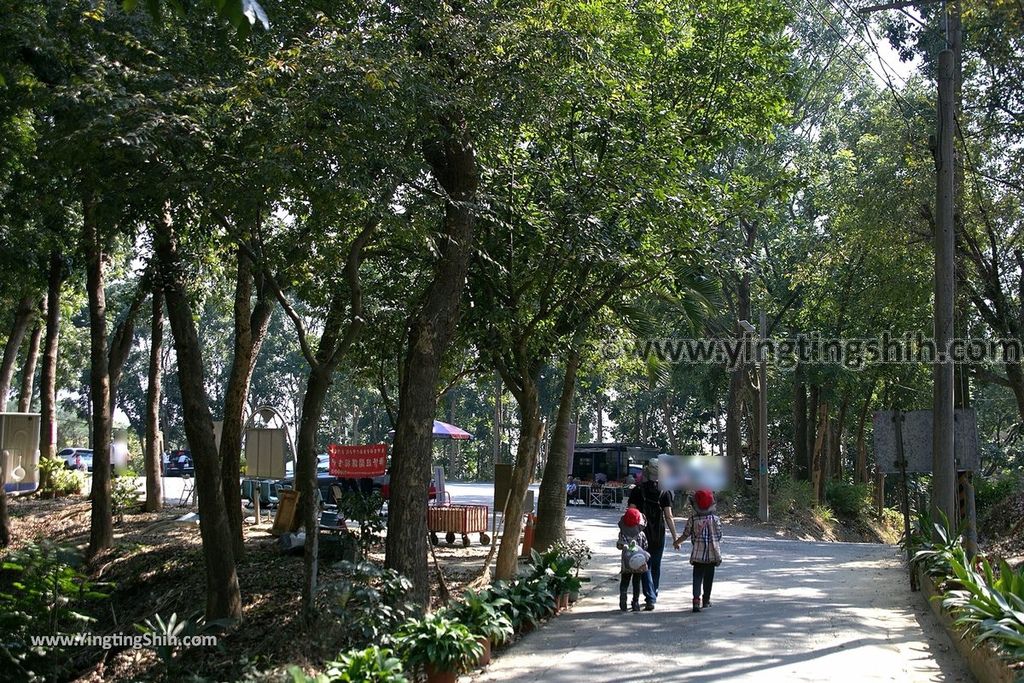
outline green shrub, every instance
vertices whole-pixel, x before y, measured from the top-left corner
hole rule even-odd
[[[388,645],[392,634],[397,626],[403,623],[415,613],[415,607],[405,599],[411,587],[409,580],[393,570],[384,569],[370,562],[351,563],[341,562],[334,566],[341,571],[342,577],[324,587],[321,598],[326,612],[331,616],[333,624],[341,629],[341,640],[346,648],[359,648],[374,644]]]
[[[991,478],[987,478],[979,476],[975,478],[975,500],[978,517],[984,517],[989,510],[1020,490],[1024,484],[1018,474],[1006,474],[1005,475]]]
[[[882,525],[890,529],[894,529],[902,532],[904,526],[904,522],[902,512],[894,508],[889,508],[887,507],[882,509],[882,517],[881,521]]]
[[[438,611],[419,619],[412,619],[403,624],[396,635],[399,649],[407,665],[413,669],[429,666],[440,671],[464,672],[477,662],[483,653],[483,648],[478,639],[466,626]]]
[[[822,505],[814,505],[811,509],[812,516],[823,526],[829,526],[835,523],[836,519],[834,511],[830,507]]]
[[[45,483],[42,492],[51,494],[58,497],[81,494],[84,487],[84,476],[80,471],[67,469],[64,461],[58,458],[42,457],[39,463],[41,478]]]
[[[871,487],[866,483],[859,484],[846,481],[834,480],[826,483],[826,500],[830,506],[838,515],[852,519],[869,515],[872,504]]]
[[[447,613],[453,618],[467,626],[475,636],[487,638],[495,645],[499,645],[508,640],[513,634],[513,626],[507,615],[502,609],[507,601],[503,598],[493,598],[486,591],[478,592],[467,591],[461,601],[448,608]]]
[[[814,506],[815,500],[812,482],[798,480],[790,475],[781,475],[770,479],[770,498],[773,508],[785,513],[796,510],[809,510]]]
[[[555,598],[549,589],[545,577],[530,579],[521,579],[511,583],[503,581],[496,582],[488,589],[490,601],[497,601],[515,629],[519,630],[526,626],[535,626],[544,618],[555,611]]]
[[[134,471],[127,469],[114,479],[111,491],[111,497],[113,513],[119,521],[123,521],[124,514],[139,507],[137,475]]]
[[[980,559],[978,570],[974,568],[962,552],[949,557],[949,568],[958,588],[936,597],[942,601],[943,607],[951,611],[955,619],[954,623],[965,629],[965,635],[972,635],[976,642],[991,641],[1003,649],[1008,656],[1018,662],[1024,662],[1024,573],[1015,572],[1005,561],[1001,562],[998,578],[987,559]]]
[[[408,683],[408,678],[404,675],[402,664],[392,650],[375,645],[365,649],[348,651],[341,654],[337,660],[327,663],[324,673],[314,676],[308,676],[297,666],[290,666],[287,670],[293,683]]]
[[[571,558],[574,571],[574,575],[578,577],[580,571],[588,566],[592,558],[592,553],[590,548],[587,543],[578,539],[572,540],[559,540],[552,544],[551,548],[557,555]]]
[[[553,595],[560,596],[578,592],[581,586],[581,581],[573,572],[574,562],[572,558],[560,554],[558,548],[552,548],[540,554],[535,550],[531,551],[531,571],[530,578],[535,579],[546,578],[547,586]]]
[[[952,564],[954,560],[967,564],[966,553],[962,545],[962,537],[960,532],[950,533],[948,521],[943,514],[941,523],[933,523],[926,508],[919,511],[910,536],[910,549],[913,554],[911,561],[912,571],[919,566],[930,575],[938,577],[946,577],[952,575]]]
[[[364,557],[378,540],[386,525],[386,519],[382,514],[384,499],[378,491],[372,493],[354,492],[345,492],[338,504],[338,511],[346,520],[358,522],[359,527],[358,541]]]
[[[3,644],[10,656],[5,664],[19,669],[17,678],[29,681],[60,678],[69,665],[69,658],[64,655],[64,648],[57,646],[47,648],[30,644],[32,636],[50,636],[77,633],[96,620],[83,611],[97,601],[109,597],[102,590],[107,584],[92,582],[80,569],[84,560],[77,550],[43,540],[8,554],[0,565],[0,631],[3,635]]]
[[[206,622],[202,614],[197,613],[188,618],[179,618],[176,612],[166,619],[158,613],[139,624],[134,625],[135,630],[144,635],[154,636],[154,644],[151,648],[163,662],[166,676],[178,672],[184,647],[172,643],[202,635],[211,635],[216,631],[231,625],[231,620],[221,620]]]

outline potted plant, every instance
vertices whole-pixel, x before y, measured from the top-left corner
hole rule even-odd
[[[500,645],[513,636],[513,627],[508,615],[500,609],[509,601],[503,597],[495,599],[486,592],[469,592],[464,593],[463,601],[448,609],[449,614],[466,626],[477,637],[483,648],[483,653],[476,665],[485,666],[490,662],[492,646]]]
[[[358,681],[366,683],[409,683],[403,670],[401,662],[392,650],[375,645],[361,650],[352,650],[342,653],[337,660],[327,663],[325,669],[326,681]]]
[[[552,550],[561,556],[569,558],[572,562],[573,576],[579,583],[569,589],[569,603],[575,603],[579,596],[579,590],[581,583],[590,580],[586,577],[579,577],[580,571],[587,567],[592,558],[591,550],[585,542],[579,539],[570,541],[559,541],[552,545]]]
[[[578,593],[581,583],[579,578],[573,574],[574,564],[573,559],[554,548],[542,554],[534,552],[532,556],[532,561],[534,568],[533,579],[545,578],[547,582],[547,587],[556,599],[556,609],[564,609],[568,607],[570,593]]]
[[[467,670],[480,659],[483,649],[477,638],[465,625],[439,612],[406,622],[396,635],[399,648],[408,667],[424,668],[428,683],[455,683],[459,674]]]

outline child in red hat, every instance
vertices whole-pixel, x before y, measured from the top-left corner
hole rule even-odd
[[[687,521],[683,531],[673,545],[677,550],[685,540],[690,539],[693,544],[689,563],[693,566],[693,612],[699,612],[711,604],[710,596],[716,567],[721,564],[722,559],[720,547],[722,536],[721,520],[715,512],[715,501],[713,493],[709,490],[697,490],[691,499],[695,512]]]
[[[620,590],[620,610],[626,611],[627,599],[627,590],[631,581],[633,588],[632,611],[640,611],[639,600],[641,584],[645,598],[645,612],[655,609],[649,564],[650,554],[647,550],[648,543],[643,531],[646,526],[646,521],[642,513],[634,507],[626,510],[619,522],[619,535],[616,547],[622,551]]]

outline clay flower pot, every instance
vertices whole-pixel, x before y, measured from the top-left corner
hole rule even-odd
[[[486,637],[482,637],[477,640],[482,645],[483,651],[477,663],[479,667],[487,666],[491,660],[491,654],[492,648],[490,639]]]
[[[458,676],[456,672],[447,670],[441,670],[435,669],[433,665],[427,663],[426,667],[427,683],[457,683]]]

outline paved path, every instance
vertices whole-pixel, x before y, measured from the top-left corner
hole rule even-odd
[[[696,681],[968,681],[972,680],[919,594],[912,594],[900,564],[898,548],[873,544],[817,543],[779,539],[748,529],[727,530],[722,550],[726,558],[716,577],[712,607],[699,614],[692,614],[688,555],[667,549],[657,611],[625,614],[618,611],[617,552],[614,548],[616,512],[585,509],[569,511],[574,536],[585,538],[596,551],[592,568],[593,588],[575,607],[499,655],[477,681],[542,681],[546,683],[614,681],[621,683]]]

